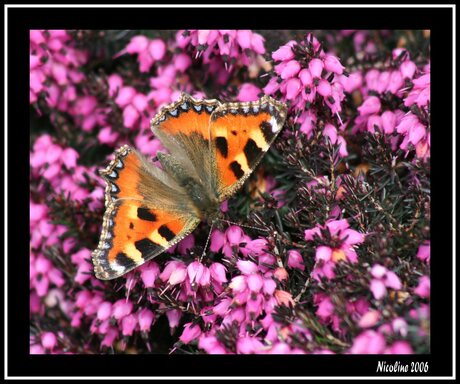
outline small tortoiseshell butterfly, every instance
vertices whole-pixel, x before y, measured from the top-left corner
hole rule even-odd
[[[267,95],[254,102],[222,103],[217,100],[197,100],[183,92],[178,101],[163,108],[151,121],[151,129],[171,154],[157,153],[162,169],[156,167],[137,151],[125,145],[116,151],[114,159],[105,170],[99,171],[107,183],[105,195],[105,212],[101,237],[97,248],[92,255],[96,277],[105,280],[117,278],[160,254],[190,234],[203,219],[211,223],[219,217],[221,203],[233,195],[244,183],[270,146],[283,126],[286,116],[286,106]]]

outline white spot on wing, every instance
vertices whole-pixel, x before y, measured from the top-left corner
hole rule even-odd
[[[115,262],[114,262],[110,264],[111,268],[114,270],[119,273],[123,273],[124,272],[126,268],[122,266]]]
[[[273,117],[270,119],[270,123],[272,127],[272,131],[273,133],[277,133],[281,128],[281,127],[277,122],[275,117]]]

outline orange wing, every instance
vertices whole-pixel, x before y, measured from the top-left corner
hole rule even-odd
[[[106,280],[115,278],[124,274],[161,253],[178,242],[194,230],[200,220],[191,206],[185,193],[165,174],[160,170],[148,164],[145,158],[131,148],[124,146],[115,153],[115,158],[101,174],[107,182],[106,193],[106,210],[103,221],[103,229],[97,249],[92,254],[96,277]]]
[[[211,115],[214,110],[220,106],[220,102],[214,99],[204,100],[196,100],[186,93],[182,93],[179,100],[163,108],[151,121],[151,128],[154,133],[174,157],[175,161],[179,163],[183,171],[188,177],[192,177],[198,181],[203,185],[211,185],[213,168],[210,149],[210,125]]]
[[[192,232],[200,221],[198,218],[172,213],[159,209],[150,208],[141,201],[129,199],[121,199],[110,204],[104,217],[103,230],[98,247],[93,253],[93,259],[96,277],[105,280],[116,278],[126,273],[163,252]]]
[[[286,106],[270,97],[266,96],[255,102],[223,104],[214,111],[211,117],[211,141],[217,169],[218,191],[221,201],[226,200],[243,184],[260,161],[282,128],[286,117]]]

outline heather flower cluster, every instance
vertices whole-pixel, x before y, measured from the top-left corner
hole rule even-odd
[[[408,31],[310,31],[301,39],[295,30],[269,35],[269,31],[231,30],[128,31],[99,31],[31,30],[30,35],[30,97],[31,113],[30,190],[30,350],[31,354],[158,353],[255,354],[409,354],[430,353],[430,57],[425,33],[415,31],[411,47],[400,43]],[[149,120],[166,104],[176,100],[182,91],[198,98],[216,98],[226,101],[253,101],[266,94],[288,104],[288,117],[282,132],[241,191],[221,206],[225,219],[211,229],[203,222],[195,231],[165,253],[118,279],[105,282],[94,278],[91,253],[98,243],[104,210],[104,182],[97,172],[113,158],[113,152],[125,143],[136,148],[155,163],[157,152],[165,149],[150,130]]]

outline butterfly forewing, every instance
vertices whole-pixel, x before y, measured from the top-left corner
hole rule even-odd
[[[197,100],[186,94],[182,93],[178,101],[162,109],[158,115],[152,120],[151,124],[152,130],[174,157],[175,161],[179,163],[181,168],[187,172],[187,176],[194,178],[203,184],[209,185],[213,164],[210,154],[210,134],[209,130],[211,114],[221,103],[216,100]]]
[[[210,131],[211,135],[212,155],[215,159],[217,172],[216,171],[218,193],[222,202],[230,197],[245,181],[260,161],[282,128],[286,117],[286,108],[284,104],[280,103],[267,96],[255,102],[223,104],[214,111],[211,117]]]

